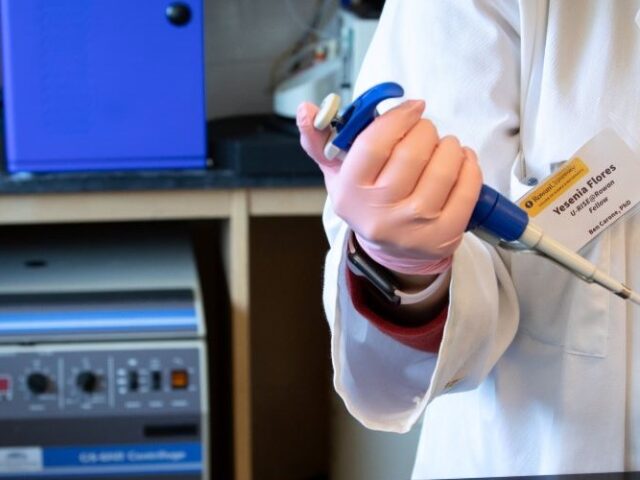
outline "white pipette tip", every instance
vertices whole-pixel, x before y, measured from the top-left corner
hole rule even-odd
[[[558,263],[588,282],[593,282],[605,288],[611,292],[624,299],[640,305],[640,294],[631,290],[629,287],[611,277],[603,271],[598,269],[595,265],[569,249],[555,240],[545,235],[541,228],[535,225],[530,222],[527,226],[519,241],[528,247],[536,250]]]

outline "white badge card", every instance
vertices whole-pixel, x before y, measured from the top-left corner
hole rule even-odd
[[[576,252],[606,229],[622,218],[627,213],[640,201],[640,189],[637,184],[640,177],[640,156],[632,151],[626,143],[612,130],[608,129],[601,132],[576,152],[572,158],[564,165],[518,201],[519,206],[527,212],[532,221],[556,240]]]

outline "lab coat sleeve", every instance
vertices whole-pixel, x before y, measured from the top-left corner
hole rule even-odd
[[[482,382],[513,339],[518,323],[518,304],[508,270],[496,251],[468,233],[454,256],[448,317],[438,354],[420,351],[404,345],[381,332],[355,309],[346,284],[345,252],[348,227],[334,213],[329,200],[325,207],[323,219],[330,246],[326,260],[323,302],[332,335],[332,359],[334,366],[334,385],[350,413],[366,426],[375,429],[399,432],[408,431],[430,401],[441,394],[475,388]],[[518,3],[511,0],[503,2],[452,0],[446,2],[427,0],[387,0],[384,12],[361,71],[356,93],[382,81],[396,81],[405,87],[406,97],[426,99],[426,115],[434,121],[441,135],[454,134],[478,152],[486,182],[504,191],[508,188],[510,167],[518,154],[519,66]]]

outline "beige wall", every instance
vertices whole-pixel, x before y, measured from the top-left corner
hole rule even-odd
[[[301,20],[310,18],[316,0],[289,0],[303,19],[297,19],[291,16],[291,6],[287,4],[287,0],[205,0],[205,27],[207,94],[207,112],[209,119],[235,114],[262,113],[271,111],[271,96],[268,90],[271,67],[276,57],[292,45],[304,31]]]

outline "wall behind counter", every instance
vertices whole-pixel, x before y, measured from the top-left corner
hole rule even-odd
[[[296,41],[304,31],[303,21],[310,20],[316,0],[205,0],[205,36],[207,91],[207,114],[210,119],[230,115],[253,113],[265,113],[271,111],[272,97],[269,88],[271,69],[276,58]],[[292,10],[298,13],[298,17],[292,16]]]

